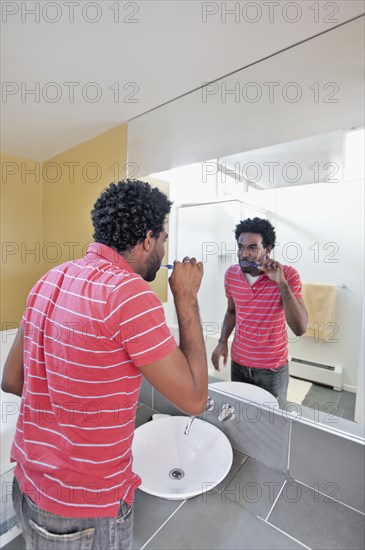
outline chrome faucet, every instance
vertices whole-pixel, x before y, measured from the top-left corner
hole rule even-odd
[[[209,395],[208,397],[205,408],[205,412],[212,412],[214,409],[214,401]]]
[[[222,406],[222,410],[219,416],[218,415],[218,419],[220,422],[224,422],[230,419],[234,420],[235,418],[235,410],[233,406],[229,404],[223,404]]]
[[[186,425],[184,432],[185,435],[188,435],[192,424],[196,416],[195,415],[191,415]]]
[[[211,412],[214,408],[214,401],[209,395],[204,410],[207,412]],[[185,435],[188,435],[192,424],[194,420],[196,417],[196,415],[192,415],[188,420],[184,432]]]

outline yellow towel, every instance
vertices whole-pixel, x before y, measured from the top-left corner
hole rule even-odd
[[[310,337],[314,337],[315,340],[321,339],[325,340],[330,339],[333,334],[337,332],[335,323],[336,315],[336,285],[303,283],[302,295],[308,314],[308,331],[303,335]]]

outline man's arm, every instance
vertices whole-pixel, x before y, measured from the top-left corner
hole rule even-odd
[[[307,312],[303,300],[296,297],[293,293],[289,285],[286,280],[285,284],[279,285],[281,293],[284,311],[287,323],[296,336],[301,336],[307,331],[308,317]]]
[[[176,263],[169,282],[174,298],[177,313],[180,335],[180,346],[165,357],[148,365],[140,367],[143,374],[156,389],[180,409],[189,414],[194,415],[200,414],[204,410],[207,399],[208,371],[205,345],[202,332],[198,307],[197,294],[203,274],[203,264],[193,259],[182,263]]]
[[[22,395],[24,379],[23,362],[23,330],[21,326],[18,331],[15,339],[5,362],[1,386],[2,391],[20,396]]]
[[[261,264],[260,269],[273,281],[277,283],[280,289],[286,321],[293,332],[297,337],[302,335],[307,331],[308,317],[307,312],[303,300],[296,297],[292,291],[288,282],[285,277],[282,265],[278,262],[270,259]]]
[[[215,370],[220,371],[219,364],[219,360],[223,355],[223,363],[225,366],[227,362],[228,352],[228,339],[232,332],[235,326],[236,315],[235,310],[235,306],[234,302],[232,298],[228,298],[227,310],[224,318],[223,325],[220,338],[219,343],[213,352],[211,359],[214,366]]]

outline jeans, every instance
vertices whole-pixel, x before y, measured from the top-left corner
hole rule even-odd
[[[243,382],[259,386],[266,390],[276,397],[280,403],[284,403],[286,400],[289,381],[289,373],[288,364],[274,369],[266,369],[243,366],[231,360],[231,380],[234,381]]]
[[[133,507],[128,505],[124,501],[120,501],[119,515],[117,518],[109,517],[83,518],[62,517],[46,511],[40,508],[25,494],[21,492],[18,482],[14,476],[13,487],[13,505],[25,539],[27,550],[130,550],[132,545],[133,515]]]

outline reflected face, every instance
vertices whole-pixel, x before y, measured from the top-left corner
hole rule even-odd
[[[146,274],[144,278],[148,283],[154,280],[157,272],[160,268],[165,252],[165,244],[168,236],[165,229],[160,233],[158,238],[154,239],[154,245],[146,261],[146,266],[147,270]]]
[[[255,264],[259,264],[270,256],[270,247],[264,248],[262,241],[262,235],[255,233],[241,233],[238,240],[238,251],[237,253],[242,272],[255,276],[263,273],[259,270]]]

